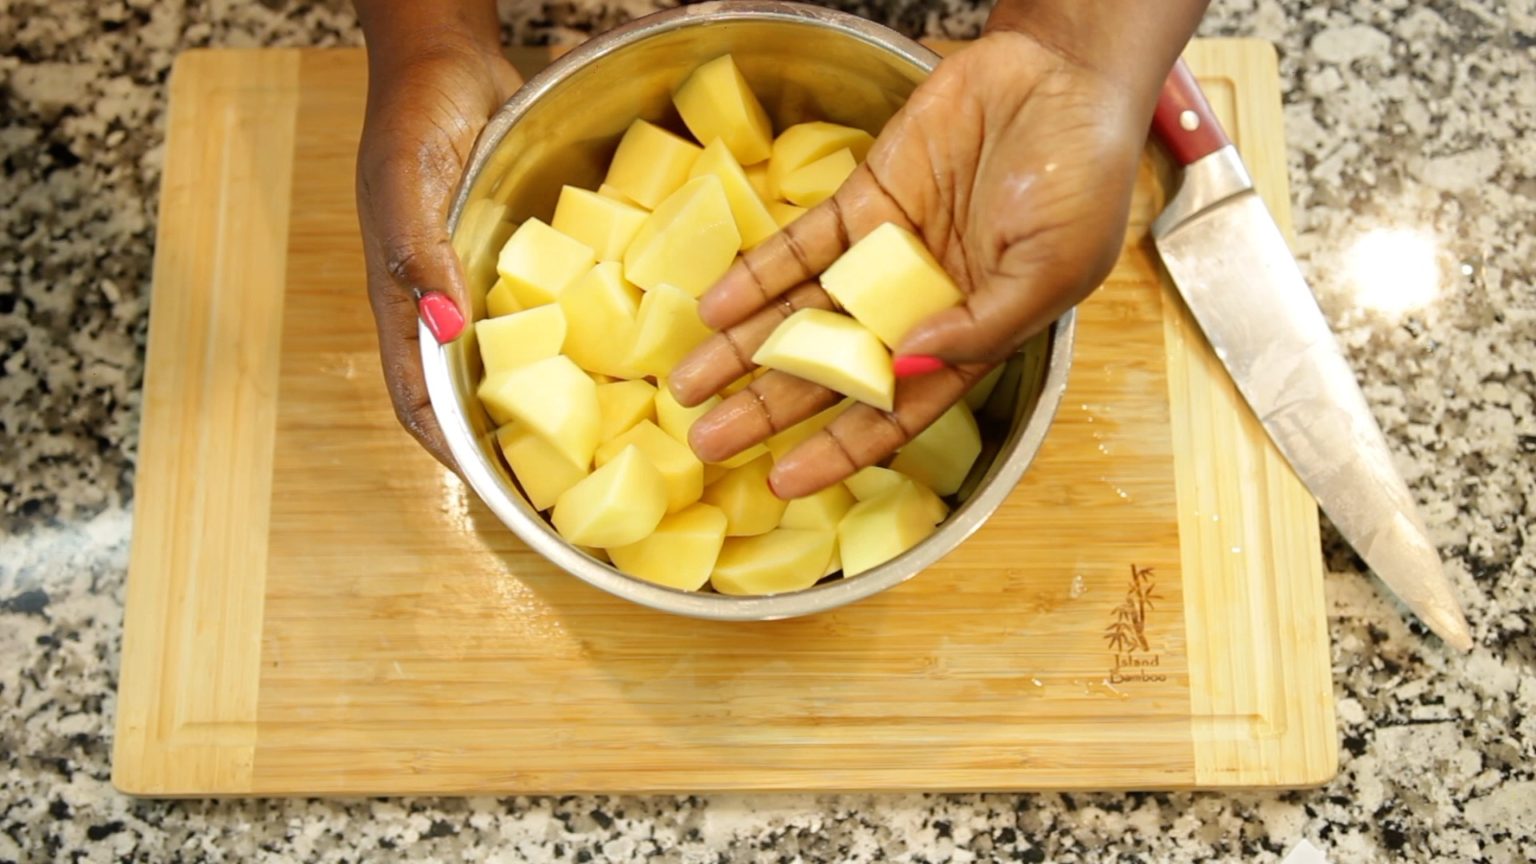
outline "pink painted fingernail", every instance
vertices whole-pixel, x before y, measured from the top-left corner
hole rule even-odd
[[[932,373],[944,368],[947,364],[939,358],[929,355],[906,355],[893,358],[893,373],[898,378],[904,378],[918,376]]]
[[[465,323],[463,315],[453,301],[442,292],[432,291],[423,295],[418,302],[419,314],[439,344],[445,344],[454,340],[461,334]]]

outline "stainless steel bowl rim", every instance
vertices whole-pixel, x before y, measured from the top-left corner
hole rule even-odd
[[[696,618],[727,621],[776,620],[833,609],[889,589],[933,565],[976,531],[1010,494],[1040,448],[1065,391],[1075,332],[1075,311],[1053,323],[1045,378],[1033,411],[999,464],[994,464],[985,483],[927,539],[904,554],[858,576],[831,581],[803,591],[762,597],[739,597],[671,589],[631,577],[583,553],[562,538],[508,486],[476,442],[476,435],[456,396],[447,348],[438,345],[424,324],[420,331],[424,371],[432,407],[463,477],[496,516],[526,544],[559,567],[602,590],[650,608]],[[530,79],[488,122],[473,150],[450,215],[450,227],[456,226],[478,177],[509,129],[537,102],[576,71],[623,47],[668,31],[723,22],[776,20],[834,29],[886,51],[929,73],[938,64],[939,55],[890,29],[857,16],[807,4],[752,1],[688,5],[643,17],[585,42]]]

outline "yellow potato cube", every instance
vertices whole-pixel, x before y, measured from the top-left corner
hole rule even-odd
[[[769,180],[769,163],[765,161],[752,165],[744,166],[743,170],[751,186],[763,202],[767,203],[776,199],[777,195],[771,191]]]
[[[778,230],[778,226],[758,193],[752,186],[750,179],[720,139],[716,139],[707,146],[692,168],[689,179],[710,175],[716,177],[721,183],[738,230],[741,248],[749,249]]]
[[[649,420],[645,420],[619,436],[598,446],[595,454],[596,466],[600,468],[631,446],[638,448],[660,473],[667,487],[667,513],[675,513],[698,501],[703,491],[703,464],[688,447],[672,438]]]
[[[611,548],[608,552],[614,565],[628,575],[654,583],[682,590],[695,591],[704,586],[713,570],[725,539],[726,518],[718,509],[706,504],[699,503],[664,518],[651,535],[633,544]]]
[[[724,477],[731,470],[720,464],[714,463],[705,463],[704,468],[704,484],[706,488]]]
[[[770,437],[765,443],[775,462],[783,459],[785,455],[801,443],[823,429],[845,410],[853,401],[846,399]]]
[[[519,303],[513,293],[513,283],[505,278],[498,278],[486,295],[485,301],[487,317],[499,317],[514,314],[523,310],[523,306]]]
[[[963,402],[954,405],[901,449],[891,463],[891,468],[908,476],[940,495],[952,495],[959,489],[980,454],[982,447],[979,429],[969,408]]]
[[[605,197],[597,193],[571,186],[564,186],[560,195],[552,222],[554,228],[592,248],[600,261],[621,261],[625,251],[648,215],[644,209]]]
[[[648,217],[625,254],[625,275],[632,282],[650,292],[662,284],[670,284],[697,298],[727,271],[741,247],[741,238],[723,186],[717,176],[705,175],[689,181],[670,196]]]
[[[772,150],[772,132],[769,118],[730,55],[724,55],[699,66],[674,94],[673,101],[688,128],[701,143],[721,139],[741,164],[754,164],[769,158]]]
[[[656,388],[644,379],[618,381],[598,385],[597,390],[601,418],[600,441],[609,441],[628,431],[643,421],[654,421],[656,417],[654,409],[656,397]]]
[[[566,319],[559,306],[549,305],[495,318],[483,319],[475,323],[475,333],[486,376],[559,354],[567,332]]]
[[[767,368],[780,370],[828,388],[885,411],[893,408],[894,380],[891,356],[875,335],[854,319],[831,311],[816,309],[802,309],[780,323],[753,356],[753,362]]]
[[[669,375],[676,364],[713,333],[699,318],[696,300],[679,289],[667,284],[662,284],[647,292],[641,300],[634,343],[625,363],[639,374],[661,378]]]
[[[868,501],[907,483],[913,483],[917,495],[923,499],[925,511],[934,524],[941,522],[948,516],[948,506],[939,496],[926,486],[901,473],[888,468],[868,466],[845,480],[844,485],[858,501]]]
[[[1006,367],[1006,362],[995,367],[969,389],[965,397],[966,404],[973,412],[978,411],[987,403]]]
[[[961,303],[963,299],[961,292],[919,238],[891,222],[877,228],[858,242],[827,269],[821,277],[822,286],[845,310],[871,330],[888,346],[895,349],[914,325],[933,314]]]
[[[768,182],[772,197],[781,197],[783,180],[797,170],[844,149],[848,150],[856,162],[863,162],[874,141],[873,137],[863,130],[831,123],[817,121],[798,124],[787,129],[774,141],[769,165]]]
[[[856,502],[855,496],[842,484],[835,484],[811,495],[789,501],[784,513],[779,522],[779,527],[835,531],[841,520]]]
[[[606,198],[643,209],[647,209],[633,200],[616,188],[606,183],[602,183],[598,189],[598,194]]]
[[[497,269],[502,279],[508,283],[513,296],[524,309],[555,302],[561,292],[587,272],[595,262],[595,254],[590,247],[558,231],[538,219],[529,219],[520,226],[503,247],[498,258]]]
[[[772,201],[767,206],[771,215],[780,229],[787,227],[806,213],[809,209],[784,202],[778,201]]]
[[[644,208],[653,209],[684,184],[694,161],[701,151],[700,147],[649,122],[636,119],[622,137],[605,179],[605,186]]]
[[[630,446],[560,496],[554,508],[552,522],[559,533],[571,543],[606,548],[621,547],[641,540],[653,532],[666,514],[667,498],[666,484],[660,472],[637,447]]]
[[[794,171],[784,178],[780,186],[781,195],[792,204],[808,208],[815,206],[833,195],[837,190],[857,168],[857,163],[849,150],[844,149],[831,154]]]
[[[688,432],[694,422],[722,401],[719,396],[712,396],[699,405],[691,408],[683,406],[673,396],[665,380],[658,380],[655,398],[655,410],[658,424],[662,430],[684,445],[688,444]]]
[[[786,502],[774,495],[768,483],[773,461],[770,456],[764,455],[743,466],[730,470],[726,475],[705,488],[702,500],[721,509],[728,519],[727,536],[750,536],[766,533],[777,526],[787,506]]]
[[[801,590],[811,587],[825,575],[838,537],[834,531],[783,528],[752,537],[726,539],[709,580],[718,593],[732,595],[767,595]]]
[[[626,363],[636,334],[641,292],[622,277],[622,265],[615,261],[606,261],[596,265],[587,274],[561,293],[558,308],[563,310],[567,328],[563,352],[586,371],[621,378],[641,377]]]
[[[852,506],[837,528],[838,547],[845,576],[854,576],[883,564],[915,546],[934,532],[935,528],[929,511],[915,484],[908,480],[881,495]]]
[[[537,509],[546,510],[554,505],[562,494],[589,474],[587,466],[575,464],[555,445],[520,423],[515,422],[497,429],[497,439],[501,450],[530,503]]]
[[[552,443],[573,463],[584,467],[589,465],[598,443],[601,421],[595,382],[566,356],[558,355],[494,374],[485,379],[477,392],[481,400],[498,425],[517,420]]]

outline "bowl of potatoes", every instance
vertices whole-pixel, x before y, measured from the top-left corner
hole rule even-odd
[[[476,145],[450,217],[454,244],[468,276],[473,328],[445,347],[423,332],[423,361],[432,405],[464,478],[497,516],[529,546],[575,577],[632,602],[667,612],[718,620],[769,620],[823,611],[884,591],[932,565],[972,534],[1012,491],[1043,441],[1063,391],[1070,362],[1074,319],[1070,313],[1038,336],[893,457],[811,497],[782,502],[766,483],[774,462],[857,400],[888,409],[893,385],[891,347],[912,322],[962,299],[957,288],[918,240],[897,225],[883,226],[853,245],[821,278],[842,309],[787,317],[752,359],[761,367],[795,374],[846,395],[844,401],[722,464],[703,464],[686,442],[689,427],[718,399],[691,409],[672,399],[664,376],[710,333],[696,314],[698,298],[737,258],[831,194],[865,157],[877,133],[939,61],[933,52],[879,25],[831,10],[793,3],[735,2],[686,6],[640,19],[580,46],[531,79],[490,121]]]

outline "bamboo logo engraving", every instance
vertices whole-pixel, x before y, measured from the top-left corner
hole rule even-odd
[[[1104,637],[1114,656],[1110,677],[1110,683],[1167,681],[1167,676],[1159,671],[1161,655],[1153,651],[1147,636],[1148,614],[1156,609],[1156,602],[1162,599],[1156,592],[1155,573],[1153,567],[1142,567],[1132,564],[1130,568],[1131,575],[1124,600],[1113,611],[1113,621],[1104,632]]]

